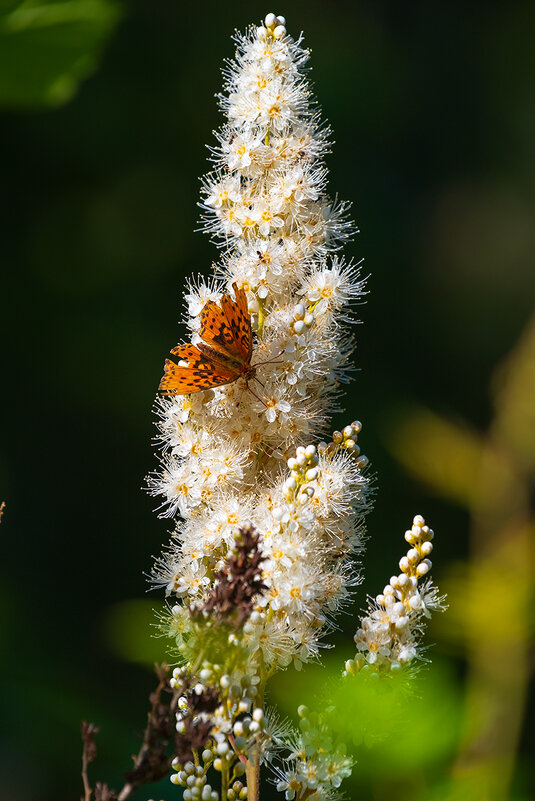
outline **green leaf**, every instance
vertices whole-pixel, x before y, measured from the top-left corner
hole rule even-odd
[[[365,679],[360,674],[339,685],[332,698],[334,713],[333,722],[359,763],[360,770],[367,770],[372,778],[376,771],[382,771],[384,779],[388,775],[393,777],[410,776],[415,770],[451,756],[457,747],[460,724],[460,699],[453,677],[435,662],[430,669],[412,677],[389,678],[385,680]]]
[[[458,746],[462,705],[458,686],[447,665],[436,661],[427,669],[375,678],[362,673],[342,679],[341,672],[342,661],[334,655],[327,659],[327,668],[310,665],[299,676],[293,671],[278,675],[270,687],[269,698],[291,718],[295,719],[295,708],[302,703],[314,714],[319,715],[357,761],[359,773],[373,779],[379,775],[385,780],[406,778],[419,769],[447,759],[455,752]]]
[[[43,0],[27,0],[23,1],[3,0],[0,4],[0,105],[15,108],[35,108],[61,105],[71,99],[77,90],[80,81],[89,76],[96,69],[104,44],[120,18],[121,6],[111,0],[60,0],[54,3]]]

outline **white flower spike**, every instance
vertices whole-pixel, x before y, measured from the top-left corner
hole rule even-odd
[[[200,278],[189,285],[185,297],[190,344],[174,348],[165,370],[187,378],[163,381],[158,406],[161,467],[149,480],[152,493],[162,497],[162,515],[176,520],[172,541],[152,571],[154,583],[164,588],[170,601],[166,629],[176,642],[176,658],[184,667],[175,669],[171,686],[181,693],[177,714],[177,752],[170,781],[183,787],[185,801],[217,801],[219,795],[206,780],[209,768],[220,773],[224,798],[258,801],[258,765],[288,741],[293,754],[277,770],[279,791],[288,799],[331,799],[351,769],[351,760],[305,707],[300,708],[301,740],[279,731],[264,707],[265,682],[279,669],[314,661],[338,611],[346,605],[361,578],[354,557],[361,552],[370,486],[358,441],[363,426],[356,420],[323,442],[350,362],[352,342],[345,325],[354,321],[352,306],[365,293],[358,267],[343,260],[337,251],[357,230],[346,217],[347,207],[328,198],[324,156],[329,150],[329,131],[319,118],[306,77],[307,50],[287,33],[286,18],[269,12],[261,25],[237,36],[237,57],[225,67],[225,93],[219,98],[226,118],[211,153],[215,167],[203,178],[201,206],[205,228],[222,250],[212,279]],[[439,601],[429,581],[417,583],[431,568],[432,533],[420,517],[406,535],[410,549],[400,563],[401,574],[390,582],[362,622],[355,638],[360,654],[346,664],[346,673],[356,673],[364,663],[376,671],[406,665],[416,654],[421,621]]]

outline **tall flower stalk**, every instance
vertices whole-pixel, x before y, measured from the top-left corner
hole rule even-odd
[[[153,582],[165,588],[170,603],[160,625],[172,639],[177,663],[171,683],[182,691],[177,718],[177,744],[172,781],[184,787],[184,801],[258,798],[260,763],[272,764],[275,784],[291,800],[332,798],[352,763],[325,728],[302,724],[300,736],[278,725],[265,705],[265,687],[278,670],[316,660],[334,624],[335,614],[349,602],[361,577],[355,559],[362,550],[365,515],[369,509],[368,461],[357,444],[362,425],[356,420],[327,438],[331,414],[340,409],[341,388],[350,372],[352,306],[362,298],[364,289],[358,266],[344,260],[338,250],[356,232],[345,205],[329,199],[324,157],[329,151],[329,128],[322,123],[304,73],[309,51],[287,34],[284,18],[268,14],[263,25],[236,36],[237,57],[225,67],[225,93],[219,98],[226,120],[211,151],[214,167],[202,182],[203,225],[222,251],[212,279],[198,278],[187,287],[185,321],[193,344],[202,343],[201,316],[210,301],[222,308],[237,303],[238,292],[245,291],[254,339],[251,369],[244,377],[210,389],[198,376],[198,391],[161,397],[158,404],[162,467],[150,479],[151,491],[162,498],[161,514],[177,521],[171,543],[154,567]],[[418,517],[407,539],[412,546],[395,577],[362,620],[356,636],[358,655],[346,665],[345,675],[403,669],[418,655],[418,638],[424,613],[439,603],[431,583],[420,593],[417,581],[429,571],[432,533]],[[211,769],[220,774],[217,790],[208,780]]]

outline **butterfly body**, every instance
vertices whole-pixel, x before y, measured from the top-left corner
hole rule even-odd
[[[245,292],[234,283],[233,287],[235,300],[228,294],[223,295],[219,304],[211,300],[206,303],[201,313],[201,324],[198,344],[189,344],[177,345],[170,353],[177,358],[177,362],[166,358],[163,375],[158,390],[165,395],[187,394],[221,386],[231,383],[241,377],[247,382],[255,376],[255,367],[251,365],[252,349],[252,336],[251,321]]]

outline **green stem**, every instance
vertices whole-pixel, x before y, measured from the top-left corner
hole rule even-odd
[[[259,751],[253,745],[253,750],[251,755],[246,764],[247,801],[259,801],[259,794],[260,756]],[[266,684],[272,673],[266,671],[263,659],[261,657],[260,672],[261,678],[255,700],[255,705],[263,710],[264,707],[264,700]]]
[[[229,770],[227,765],[222,766],[221,779],[221,801],[227,801],[227,796],[229,781]]]

